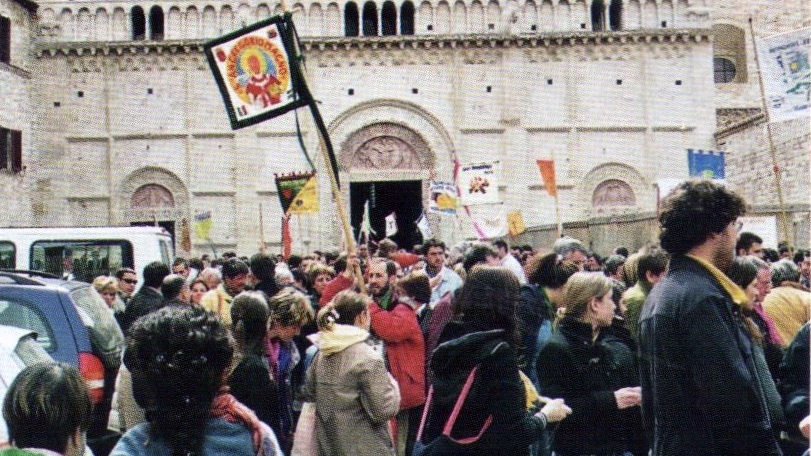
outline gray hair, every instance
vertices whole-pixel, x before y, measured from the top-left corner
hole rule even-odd
[[[796,265],[790,259],[784,259],[771,264],[772,280],[773,287],[778,287],[782,283],[786,281],[797,282],[800,280],[800,272]]]
[[[553,251],[559,255],[566,257],[569,253],[578,251],[583,253],[584,255],[588,255],[587,250],[581,241],[571,237],[562,237],[555,242],[553,246]]]
[[[292,273],[289,269],[282,267],[276,269],[275,276],[275,280],[277,285],[281,287],[285,285],[292,284],[294,281],[294,277]]]

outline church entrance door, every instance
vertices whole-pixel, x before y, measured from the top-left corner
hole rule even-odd
[[[369,202],[369,217],[372,230],[376,233],[370,236],[372,240],[379,241],[386,237],[386,217],[393,213],[396,217],[397,231],[391,238],[401,248],[411,249],[415,245],[423,242],[421,234],[415,223],[423,213],[423,182],[419,180],[403,180],[399,181],[354,182],[350,185],[351,219],[354,236],[358,239],[367,201]]]

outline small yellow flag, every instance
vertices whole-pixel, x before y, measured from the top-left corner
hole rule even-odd
[[[515,211],[507,214],[507,218],[510,236],[516,236],[526,231],[526,229],[522,215],[520,211]]]

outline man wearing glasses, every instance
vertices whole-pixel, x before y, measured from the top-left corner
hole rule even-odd
[[[128,303],[134,293],[137,283],[137,278],[136,273],[132,268],[120,268],[116,273],[116,277],[119,283],[119,287],[118,296],[124,304]]]

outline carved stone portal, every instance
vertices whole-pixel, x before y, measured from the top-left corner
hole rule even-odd
[[[598,185],[593,194],[592,201],[593,208],[601,208],[621,206],[634,206],[637,202],[633,191],[629,184],[623,181],[615,179],[611,179],[602,182]]]
[[[354,168],[369,169],[410,169],[419,168],[419,158],[413,148],[407,143],[400,138],[389,136],[379,136],[368,141],[361,145],[356,152],[352,165]]]
[[[131,204],[132,209],[163,208],[175,206],[174,198],[171,192],[166,188],[157,184],[147,184],[136,190],[132,197]]]
[[[341,167],[344,171],[375,170],[425,170],[433,168],[433,157],[425,140],[413,130],[397,124],[385,122],[369,125],[353,133],[342,145],[339,160]]]

